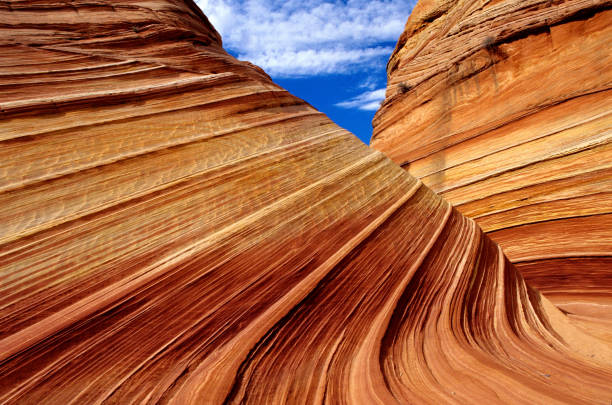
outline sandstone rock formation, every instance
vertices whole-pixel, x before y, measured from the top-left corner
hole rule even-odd
[[[612,327],[612,119],[612,2],[600,0],[544,1],[540,0],[464,1],[431,0],[419,2],[409,20],[388,65],[389,82],[386,100],[374,120],[373,147],[382,151],[480,225],[533,285],[575,316],[583,316],[589,328]]]
[[[612,348],[607,340],[585,330],[525,283],[520,275],[476,225],[380,153],[365,146],[314,109],[275,85],[260,69],[225,54],[218,34],[191,1],[39,1],[0,2],[0,135],[0,402],[26,404],[163,403],[329,403],[333,404],[466,403],[484,399],[513,403],[607,402],[611,398]]]

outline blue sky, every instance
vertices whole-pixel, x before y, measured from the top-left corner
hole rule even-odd
[[[241,60],[247,60],[260,66],[280,85],[328,115],[333,121],[357,135],[363,142],[368,143],[372,132],[371,121],[383,98],[386,85],[386,64],[415,2],[411,0],[346,0],[342,1],[326,0],[198,0],[198,4],[222,36],[225,49]]]

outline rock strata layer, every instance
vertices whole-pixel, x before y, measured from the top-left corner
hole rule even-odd
[[[530,286],[480,228],[382,154],[367,147],[316,110],[272,83],[264,72],[223,52],[220,37],[191,1],[40,1],[0,2],[0,332],[0,402],[25,404],[170,403],[282,403],[381,404],[495,401],[510,403],[592,403],[611,399],[612,349],[607,339],[581,327]]]
[[[588,322],[603,321],[608,328],[612,323],[612,115],[612,2],[599,0],[542,1],[538,0],[468,1],[431,0],[418,2],[388,64],[388,87],[385,101],[374,119],[373,147],[383,152],[477,223],[503,250],[529,281],[566,310]]]

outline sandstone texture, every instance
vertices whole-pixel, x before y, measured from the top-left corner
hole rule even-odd
[[[574,316],[582,318],[591,329],[612,326],[612,119],[612,2],[598,0],[541,1],[537,0],[463,1],[428,0],[419,2],[409,20],[388,65],[388,88],[385,101],[374,119],[373,147],[383,152],[481,226],[532,284]]]
[[[367,147],[310,106],[275,85],[261,69],[224,53],[219,36],[192,1],[72,1],[44,0],[0,2],[0,360],[0,403],[22,404],[241,403],[266,404],[286,403],[373,404],[506,402],[511,403],[608,403],[612,397],[612,347],[608,338],[563,313],[526,281],[477,225],[382,154]]]

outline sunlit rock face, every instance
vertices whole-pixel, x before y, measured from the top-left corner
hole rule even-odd
[[[256,404],[297,403],[363,404],[504,402],[508,403],[607,402],[611,396],[612,350],[608,339],[565,315],[525,282],[500,249],[472,222],[386,157],[367,147],[304,102],[275,85],[260,69],[225,54],[218,34],[192,2],[172,1],[18,1],[0,3],[0,208],[0,403],[28,404],[161,403],[193,404],[250,403]]]
[[[446,1],[419,1],[388,64],[389,81],[386,100],[374,119],[374,136],[372,144],[455,206],[463,214],[474,219],[493,240],[500,244],[505,253],[531,283],[569,312],[583,315],[590,328],[593,320],[602,321],[609,327],[612,323],[612,54],[612,14],[610,1]]]

